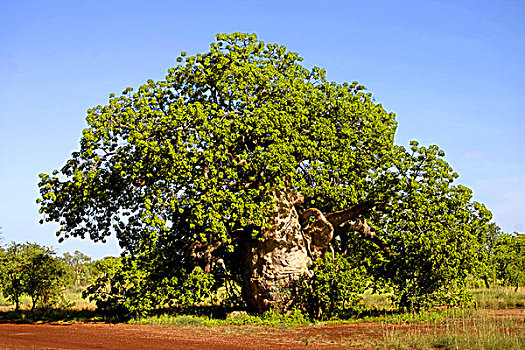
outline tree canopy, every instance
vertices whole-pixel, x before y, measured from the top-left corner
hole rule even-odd
[[[231,35],[219,34],[208,52],[189,57],[184,53],[177,59],[180,64],[169,70],[165,80],[155,82],[150,80],[136,91],[129,87],[119,96],[110,95],[109,103],[89,110],[80,145],[60,171],[40,175],[40,211],[44,221],[59,223],[58,238],[88,237],[97,242],[115,234],[126,256],[145,271],[144,283],[154,289],[167,284],[181,283],[196,266],[206,273],[228,276],[242,285],[245,300],[259,311],[276,304],[282,288],[291,288],[301,275],[311,276],[310,264],[330,251],[354,259],[377,279],[392,284],[403,305],[420,304],[440,293],[444,286],[460,280],[482,260],[480,242],[491,214],[480,204],[473,202],[471,190],[453,183],[457,176],[443,158],[444,154],[437,146],[421,147],[414,141],[408,149],[394,145],[395,115],[386,111],[361,84],[328,82],[324,69],[303,67],[299,55],[276,44],[266,44],[253,35],[236,33]],[[174,298],[166,292],[163,299]]]

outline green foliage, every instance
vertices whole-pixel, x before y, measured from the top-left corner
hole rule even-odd
[[[182,283],[176,289],[175,293],[172,294],[175,298],[175,303],[182,307],[194,305],[205,300],[209,300],[211,293],[211,289],[214,283],[214,279],[212,274],[206,274],[201,268],[197,266],[189,274],[183,271],[182,276],[183,274]]]
[[[183,269],[171,274],[161,273],[155,269],[147,270],[143,261],[135,258],[123,257],[125,258],[107,260],[103,263],[110,265],[107,273],[102,275],[83,292],[83,297],[95,302],[99,310],[106,316],[118,318],[136,317],[147,314],[150,310],[166,308],[175,305],[179,307],[188,307],[209,299],[214,281],[212,274],[205,274],[200,267],[195,267],[190,273]]]
[[[72,254],[68,252],[64,253],[60,259],[66,268],[65,280],[68,287],[76,287],[85,286],[93,282],[94,278],[95,270],[95,264],[92,262],[90,257],[77,250]]]
[[[367,285],[369,278],[365,269],[359,262],[353,261],[351,257],[344,257],[339,254],[334,255],[327,253],[323,259],[319,258],[313,263],[311,271],[313,272],[313,276],[303,275],[297,284],[297,294],[296,303],[303,309],[313,318],[319,318],[324,317],[329,319],[335,316],[343,316],[348,311],[355,307],[361,299]]]
[[[115,275],[115,273],[121,269],[121,257],[116,257],[108,256],[100,260],[95,261],[93,264],[93,274],[98,277],[103,276],[111,276]]]
[[[485,257],[483,246],[491,214],[483,205],[472,201],[472,192],[467,187],[452,184],[457,175],[443,159],[445,153],[436,146],[420,147],[414,140],[410,152],[401,147],[396,147],[397,155],[383,182],[385,192],[391,191],[388,213],[376,213],[373,223],[377,233],[384,241],[390,252],[385,256],[385,261],[376,272],[393,286],[399,305],[410,309],[430,306],[433,303],[443,303],[446,299],[470,303],[465,296],[462,285],[468,276],[482,268]]]
[[[512,234],[503,232],[498,226],[492,223],[490,224],[486,233],[483,238],[484,256],[484,266],[476,276],[484,281],[486,289],[487,288],[501,284],[506,285],[512,285],[518,288],[520,284],[525,284],[525,234],[521,234],[516,232]]]
[[[44,305],[50,305],[57,301],[61,293],[63,285],[62,277],[64,276],[65,270],[60,261],[53,256],[55,253],[49,248],[41,246],[35,243],[26,243],[22,244],[13,242],[7,248],[5,252],[0,254],[0,275],[2,283],[2,294],[15,305],[16,310],[19,310],[20,299],[22,295],[28,295],[32,301],[32,310],[40,302]]]
[[[240,242],[256,237],[264,245],[263,230],[271,226],[275,190],[304,195],[307,200],[296,206],[298,212],[314,207],[323,213],[341,210],[361,203],[381,203],[367,218],[375,234],[364,237],[350,228],[336,227],[332,244],[342,264],[347,264],[350,257],[356,262],[347,273],[332,267],[325,270],[319,265],[312,283],[319,283],[320,290],[311,292],[309,303],[331,315],[354,301],[353,295],[361,288],[363,267],[374,277],[374,284],[390,284],[400,305],[414,310],[445,299],[460,303],[466,302],[460,285],[469,274],[480,270],[487,255],[483,245],[491,216],[484,206],[473,201],[471,190],[453,183],[457,175],[445,161],[443,152],[437,146],[421,147],[414,141],[408,150],[393,144],[397,124],[393,113],[387,113],[358,82],[340,84],[326,80],[325,71],[317,67],[306,69],[300,63],[303,58],[279,45],[263,43],[254,35],[235,33],[230,35],[219,34],[208,52],[194,56],[181,55],[178,66],[169,69],[165,79],[157,82],[150,80],[135,91],[128,87],[121,96],[111,95],[108,104],[90,109],[79,147],[60,170],[40,175],[40,212],[45,222],[56,222],[61,226],[56,235],[62,240],[72,236],[104,241],[111,234],[115,234],[126,256],[112,277],[101,277],[88,292],[102,308],[120,307],[132,314],[172,303],[189,304],[205,299],[218,280],[211,273],[221,260],[224,265],[221,274],[240,284],[242,273],[234,254],[239,252]],[[327,275],[337,279],[329,282]]]
[[[226,324],[239,325],[260,325],[278,328],[294,327],[307,325],[311,321],[300,309],[294,308],[285,312],[275,309],[270,309],[260,316],[250,315],[243,315],[235,317],[231,317],[226,320]]]
[[[296,327],[310,324],[310,320],[297,308],[285,313],[272,309],[261,315],[251,315],[244,313],[237,315],[230,315],[224,319],[218,318],[211,318],[203,316],[187,315],[164,315],[149,316],[131,320],[129,322],[135,324],[165,324],[181,326],[212,326],[233,325],[238,326],[243,325],[258,326],[262,326],[278,328]]]
[[[525,284],[525,234],[513,233],[515,234],[501,234],[496,241],[494,251],[494,263],[497,277],[503,281],[506,284],[516,286],[516,291],[520,284]]]
[[[187,268],[188,250],[198,244],[210,247],[222,246],[214,258],[232,262],[227,256],[236,249],[238,228],[249,226],[254,236],[271,223],[267,213],[273,206],[273,189],[285,189],[303,193],[311,198],[308,204],[326,210],[344,207],[367,199],[376,170],[384,164],[393,140],[396,124],[393,114],[386,112],[358,83],[338,84],[326,80],[325,71],[316,67],[309,71],[300,65],[302,58],[281,46],[258,41],[255,35],[237,33],[230,35],[219,35],[208,53],[181,57],[179,66],[169,69],[165,81],[149,81],[135,92],[130,87],[119,97],[111,97],[108,105],[88,110],[88,128],[84,130],[79,151],[74,152],[61,171],[40,175],[40,211],[44,221],[54,221],[62,226],[57,233],[61,240],[72,236],[104,241],[106,236],[115,233],[125,253],[144,261],[157,261],[174,269]],[[209,253],[205,250],[201,258],[209,265]],[[163,285],[156,278],[151,287]],[[149,289],[137,288],[137,292]]]
[[[500,236],[504,234],[498,226],[494,223],[490,223],[484,235],[482,235],[483,257],[483,267],[472,277],[479,278],[483,281],[486,288],[490,288],[491,284],[496,286],[497,282],[497,269],[498,271],[497,247]]]
[[[20,297],[25,293],[23,281],[24,277],[24,268],[25,262],[20,250],[22,248],[15,244],[12,244],[5,253],[1,253],[0,258],[1,258],[0,265],[0,275],[2,283],[2,294],[6,299],[15,304],[16,310],[20,309],[19,308]]]
[[[89,298],[90,301],[94,301],[99,311],[108,316],[113,317],[119,317],[119,315],[125,315],[127,312],[123,304],[124,300],[123,291],[123,287],[121,286],[117,277],[122,269],[122,264],[121,259],[109,257],[98,262],[102,272],[92,285],[82,292],[82,298]]]
[[[112,97],[106,107],[99,106],[88,111],[88,129],[84,130],[80,150],[75,152],[63,168],[52,175],[41,174],[39,204],[45,221],[56,221],[62,226],[56,234],[62,238],[88,235],[96,242],[115,232],[122,247],[132,254],[147,253],[160,242],[188,244],[195,240],[210,244],[219,241],[232,245],[233,230],[250,222],[256,227],[269,226],[268,218],[265,214],[272,203],[271,191],[275,188],[294,188],[312,197],[312,203],[321,208],[346,206],[366,197],[372,173],[390,148],[396,125],[393,114],[388,114],[356,83],[340,85],[326,81],[324,71],[316,67],[309,71],[300,65],[301,57],[277,45],[266,45],[253,35],[218,35],[209,52],[182,59],[185,63],[169,70],[165,81],[149,81],[134,93],[128,88],[121,97]]]
[[[61,295],[63,286],[63,278],[65,271],[64,267],[59,260],[52,256],[52,252],[48,251],[46,252],[39,252],[32,257],[25,275],[25,290],[32,300],[32,309],[34,309],[38,302],[42,302],[45,305],[49,305],[58,301]]]

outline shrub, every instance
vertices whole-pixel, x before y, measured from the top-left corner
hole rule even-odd
[[[312,264],[311,268],[313,272],[312,276],[303,275],[296,285],[297,301],[298,306],[309,314],[311,318],[330,318],[343,314],[356,306],[361,299],[367,285],[368,277],[365,268],[349,258],[336,253],[336,254],[327,253],[323,258],[319,258]]]

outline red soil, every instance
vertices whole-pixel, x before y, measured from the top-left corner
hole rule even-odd
[[[375,337],[381,334],[381,326],[377,324],[363,324],[314,327],[304,327],[289,329],[275,329],[257,328],[244,326],[240,327],[227,326],[223,327],[187,327],[119,324],[115,325],[101,324],[77,324],[0,324],[0,349],[107,349],[118,350],[147,349],[272,349],[338,349],[351,348],[349,344],[352,338],[368,337]]]
[[[0,349],[72,349],[76,350],[95,349],[127,350],[142,349],[182,349],[186,350],[199,349],[375,349],[385,335],[394,332],[402,334],[417,326],[419,330],[426,329],[425,325],[365,323],[302,327],[282,329],[246,326],[189,327],[150,325],[142,325],[89,323],[57,324],[0,324]],[[490,310],[489,315],[495,319],[499,318],[512,319],[517,323],[516,331],[521,332],[525,330],[524,323],[525,309],[507,309],[505,310]]]

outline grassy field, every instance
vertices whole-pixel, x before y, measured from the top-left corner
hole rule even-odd
[[[483,288],[473,289],[471,290],[479,308],[487,308],[491,309],[502,308],[525,308],[525,288],[519,288],[517,292],[514,291],[514,287],[501,287],[497,286],[489,289]]]
[[[64,300],[61,300],[58,305],[58,308],[72,309],[74,310],[91,309],[95,309],[95,304],[89,301],[82,298],[81,291],[66,291],[64,294]],[[0,312],[14,311],[14,305],[8,301],[0,294]],[[31,301],[30,297],[23,295],[20,300],[20,306],[22,310],[29,310],[31,307]]]
[[[480,309],[472,311],[462,311],[458,313],[451,313],[450,317],[439,322],[421,323],[405,329],[404,324],[384,325],[381,346],[389,349],[525,349],[525,330],[523,317],[525,316],[523,312],[508,312],[511,310],[497,312],[489,309]]]

